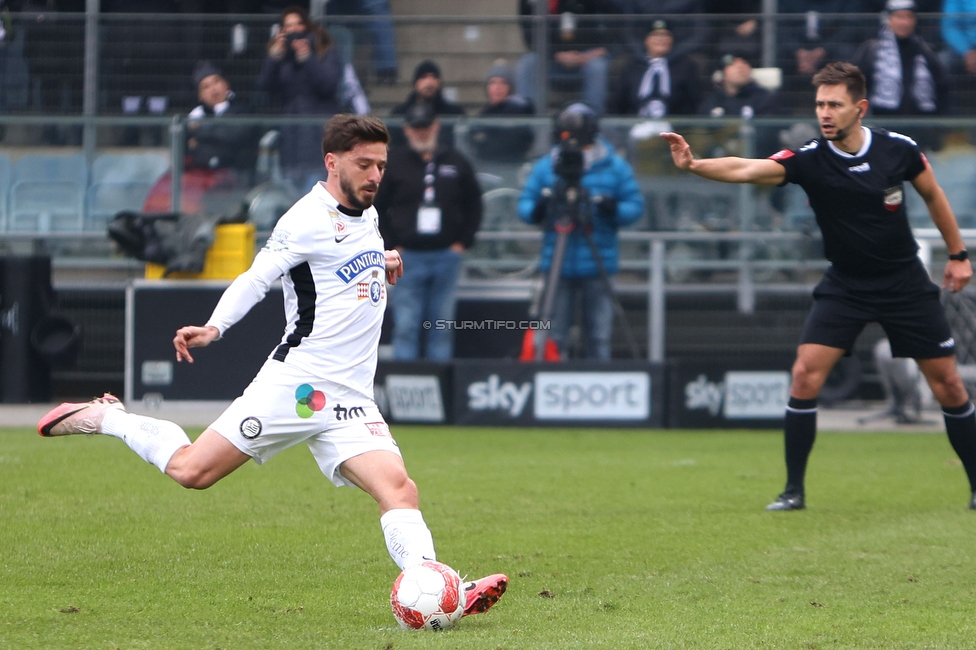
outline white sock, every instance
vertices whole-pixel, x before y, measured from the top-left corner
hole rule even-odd
[[[137,455],[147,462],[154,465],[165,473],[167,464],[178,449],[191,443],[185,432],[176,424],[171,422],[129,413],[118,409],[106,409],[101,426],[101,433],[122,439]]]
[[[382,515],[380,520],[389,554],[401,570],[426,560],[436,560],[432,537],[420,511],[413,509],[393,509]]]

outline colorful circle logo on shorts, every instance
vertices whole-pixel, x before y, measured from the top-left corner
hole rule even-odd
[[[316,390],[309,384],[303,384],[297,388],[295,395],[297,402],[296,411],[300,418],[309,418],[313,416],[314,412],[321,411],[325,406],[326,402],[326,398],[323,392]]]

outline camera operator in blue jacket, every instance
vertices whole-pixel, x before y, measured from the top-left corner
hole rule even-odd
[[[583,326],[586,359],[610,360],[614,309],[608,279],[617,272],[619,255],[618,228],[636,221],[643,213],[644,201],[630,165],[614,152],[612,145],[598,134],[598,115],[585,103],[573,103],[555,118],[555,148],[535,164],[520,197],[518,207],[520,220],[541,225],[545,229],[539,270],[549,272],[557,240],[557,229],[567,236],[566,249],[552,311],[549,338],[556,343],[562,356],[566,356],[564,347],[570,327],[575,319],[577,299],[582,302]],[[580,197],[577,209],[567,210],[566,190],[575,185]],[[587,234],[595,246],[600,260],[595,260]],[[601,266],[608,277],[602,277]]]

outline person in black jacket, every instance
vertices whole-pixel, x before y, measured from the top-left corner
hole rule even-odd
[[[438,144],[439,121],[432,106],[423,102],[410,106],[405,117],[404,132],[409,146],[391,147],[385,173],[376,198],[380,228],[386,247],[398,250],[404,263],[405,274],[391,294],[394,320],[393,347],[395,360],[410,360],[420,358],[421,332],[426,331],[426,359],[442,361],[453,357],[453,321],[455,310],[455,291],[464,251],[472,246],[483,212],[480,187],[470,162],[458,150]]]
[[[498,162],[521,162],[534,144],[534,129],[529,125],[513,126],[491,126],[480,124],[469,127],[468,137],[479,159]],[[479,111],[479,116],[488,118],[533,115],[535,110],[531,100],[514,93],[514,70],[500,59],[492,65],[486,76],[486,92],[489,102]]]
[[[721,79],[713,91],[706,96],[699,108],[698,113],[718,118],[725,117],[733,118],[738,117],[748,119],[776,114],[777,101],[775,95],[752,80],[752,65],[744,56],[736,52],[729,52],[722,56]]]
[[[419,103],[426,103],[433,107],[435,114],[440,115],[464,115],[465,111],[462,106],[445,98],[442,89],[442,74],[439,66],[433,60],[424,60],[415,67],[413,78],[413,85],[414,89],[403,102],[395,106],[391,111],[392,116],[405,116],[410,108]],[[454,136],[453,125],[442,125],[439,135],[441,145],[449,147],[454,145]],[[407,143],[401,130],[397,128],[391,128],[391,146],[405,146]]]
[[[188,115],[186,152],[188,168],[216,169],[227,168],[248,172],[253,171],[256,161],[258,136],[256,127],[247,125],[225,124],[208,118],[250,114],[249,108],[237,99],[228,82],[219,69],[207,60],[198,64],[192,76],[201,102]]]
[[[673,54],[674,38],[665,20],[655,20],[645,39],[646,56],[632,60],[623,71],[615,99],[613,112],[623,115],[636,115],[647,118],[658,119],[672,115],[690,115],[696,113],[701,97],[699,74],[697,66],[688,56]]]

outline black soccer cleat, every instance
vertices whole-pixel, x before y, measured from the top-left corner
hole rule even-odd
[[[805,502],[802,494],[784,492],[773,502],[766,506],[766,511],[786,511],[801,510],[805,509]],[[976,494],[973,498],[976,499]]]

